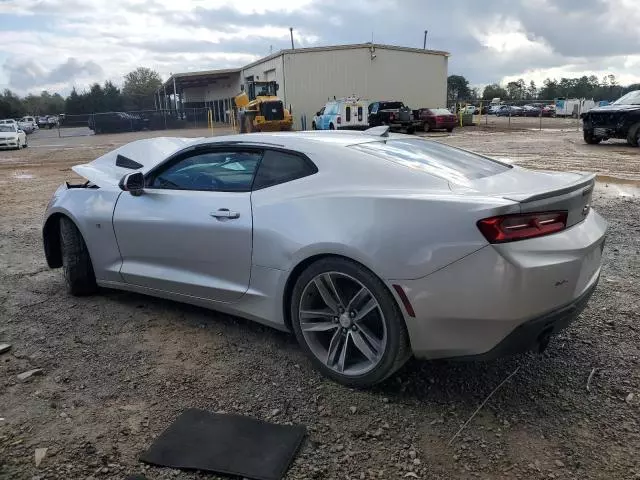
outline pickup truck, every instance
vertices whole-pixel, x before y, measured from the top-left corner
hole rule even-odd
[[[416,118],[413,111],[401,102],[397,101],[374,101],[369,104],[369,114],[368,118],[370,127],[385,125],[389,125],[392,130],[405,130],[409,134],[414,133],[416,129],[422,127],[422,121]]]

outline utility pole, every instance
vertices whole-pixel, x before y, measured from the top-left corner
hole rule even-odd
[[[424,36],[423,49],[427,50],[426,49],[426,43],[428,31],[429,30],[425,30],[424,32]]]
[[[290,27],[290,31],[291,45],[291,46],[292,51],[295,47],[294,46],[293,31],[293,27]]]

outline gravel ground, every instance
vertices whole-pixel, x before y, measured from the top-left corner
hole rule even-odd
[[[203,473],[145,467],[136,458],[185,407],[244,414],[281,423],[305,424],[310,432],[286,479],[379,479],[402,478],[441,479],[640,479],[640,240],[640,199],[636,186],[610,181],[597,187],[592,204],[611,222],[601,283],[581,318],[554,340],[543,355],[530,354],[484,363],[410,361],[397,375],[370,391],[355,391],[334,384],[316,373],[290,336],[241,319],[167,301],[116,291],[105,291],[94,297],[76,298],[65,295],[60,271],[51,271],[45,266],[40,239],[41,216],[55,186],[72,177],[69,166],[88,160],[132,137],[115,135],[90,137],[51,147],[33,141],[28,151],[0,153],[0,342],[12,343],[11,351],[0,355],[0,479],[122,479],[129,473],[144,473],[150,479],[217,478]],[[621,174],[632,178],[638,173],[638,152],[614,143],[584,150],[577,133],[486,133],[470,129],[442,140],[536,167],[591,169],[607,175]],[[493,396],[452,443],[453,436],[487,396],[516,368],[520,369]],[[33,460],[36,448],[49,449],[38,468]],[[22,382],[16,375],[35,368],[43,371]],[[591,371],[595,369],[588,392],[586,386]]]

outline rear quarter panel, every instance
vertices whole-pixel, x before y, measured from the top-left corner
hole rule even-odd
[[[320,171],[314,175],[252,193],[252,205],[254,220],[253,265],[289,271],[305,259],[318,254],[333,254],[346,256],[363,264],[384,279],[412,279],[424,276],[486,245],[486,241],[476,226],[476,220],[499,213],[510,213],[518,211],[518,206],[510,201],[454,194],[446,187],[428,186],[431,177],[421,173],[412,173],[409,168],[383,164],[392,162],[371,157],[365,185],[350,168],[347,158],[341,172],[324,169],[321,161],[315,158]]]

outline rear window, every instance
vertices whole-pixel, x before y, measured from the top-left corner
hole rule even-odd
[[[403,107],[404,106],[402,102],[380,102],[380,107],[378,108],[382,110],[387,109],[399,109]]]
[[[507,171],[512,167],[494,160],[472,153],[442,144],[437,142],[417,139],[389,140],[385,142],[372,142],[354,145],[351,148],[389,160],[401,165],[419,170],[455,183],[465,183],[469,181],[494,175]]]
[[[450,111],[444,108],[437,108],[435,109],[429,109],[433,114],[438,115],[452,115]]]

